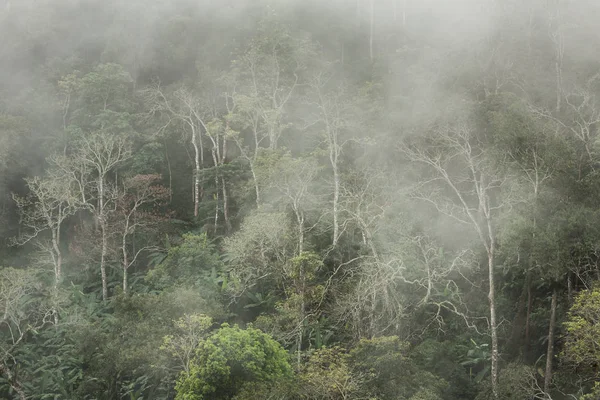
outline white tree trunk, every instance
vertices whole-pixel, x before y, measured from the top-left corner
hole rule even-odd
[[[339,237],[339,204],[340,184],[340,180],[338,168],[337,163],[337,159],[333,169],[334,175],[334,187],[333,210],[333,246],[336,247]]]
[[[492,246],[490,252],[488,255],[488,269],[489,289],[488,296],[490,312],[490,326],[492,347],[491,370],[492,390],[495,398],[498,398],[497,386],[498,378],[498,368],[499,354],[498,345],[497,326],[496,313],[495,290],[494,265],[494,250]]]
[[[194,217],[198,217],[200,197],[200,192],[201,168],[201,152],[200,147],[198,144],[198,135],[195,130],[193,130],[192,137],[192,144],[194,148],[195,153],[194,162],[195,160],[194,181]]]
[[[101,260],[100,267],[101,271],[102,289],[102,295],[103,301],[106,301],[108,297],[107,282],[106,265],[106,261],[108,250],[108,242],[106,225],[105,221],[101,221],[100,227],[101,229],[101,238],[102,242],[101,247]]]
[[[127,274],[128,274],[129,261],[127,247],[127,236],[129,228],[129,217],[126,218],[125,226],[122,237],[122,245],[123,267],[123,293],[126,294],[128,289],[128,284],[127,280],[128,278]]]
[[[231,225],[229,217],[228,200],[228,193],[226,183],[226,181],[224,177],[221,178],[222,183],[223,201],[223,211],[224,219],[226,227],[226,232],[229,233],[231,229]]]

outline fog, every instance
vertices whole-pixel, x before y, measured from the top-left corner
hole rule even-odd
[[[409,400],[510,399],[591,399],[598,395],[597,335],[598,305],[589,301],[600,278],[599,148],[600,100],[600,1],[589,0],[0,0],[0,309],[6,310],[0,325],[0,397],[26,399],[405,399]]]

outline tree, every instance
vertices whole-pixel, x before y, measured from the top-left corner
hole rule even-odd
[[[316,121],[311,123],[323,132],[318,136],[323,137],[333,177],[332,213],[333,221],[332,246],[336,246],[340,237],[341,215],[340,198],[342,190],[342,160],[344,148],[353,140],[351,130],[358,125],[354,119],[357,110],[352,103],[352,95],[342,82],[338,87],[329,88],[336,83],[334,72],[327,73],[321,72],[316,76],[311,84],[314,98],[309,101],[316,109]],[[333,70],[333,65],[327,68]]]
[[[198,120],[195,113],[186,104],[180,100],[187,92],[185,88],[181,88],[173,93],[172,98],[165,93],[158,83],[154,86],[146,89],[142,92],[150,114],[166,119],[161,129],[162,130],[166,129],[174,120],[181,122],[185,127],[189,129],[190,137],[190,141],[194,150],[194,181],[193,185],[194,201],[194,217],[198,217],[199,206],[203,192],[202,188],[203,182],[204,154],[204,145],[202,139],[202,129],[205,125],[203,118]]]
[[[0,372],[19,399],[25,400],[29,397],[25,391],[23,383],[16,373],[19,361],[17,355],[19,348],[23,346],[29,335],[53,323],[53,316],[56,311],[45,299],[45,288],[38,275],[39,271],[32,269],[19,270],[12,268],[0,268],[0,306],[3,310],[0,322]]]
[[[316,253],[304,252],[293,258],[286,263],[283,268],[282,286],[285,288],[286,300],[280,304],[279,308],[284,320],[291,320],[291,328],[288,334],[294,337],[294,346],[296,350],[296,355],[297,367],[300,368],[302,357],[302,350],[304,341],[306,326],[313,321],[320,317],[320,312],[319,307],[325,294],[325,287],[317,283],[317,275],[324,266],[322,261]]]
[[[266,334],[254,328],[241,329],[237,326],[232,327],[227,324],[223,324],[220,329],[216,331],[206,339],[201,341],[196,351],[196,355],[190,365],[190,374],[181,374],[176,386],[178,400],[227,399],[231,399],[247,384],[251,382],[258,382],[274,384],[279,380],[289,377],[291,372],[287,354],[281,346]]]
[[[564,324],[566,331],[566,340],[563,352],[561,356],[563,360],[578,367],[596,377],[600,374],[600,351],[598,347],[598,343],[600,339],[600,289],[597,287],[582,291],[576,297],[569,311],[568,318]]]
[[[165,290],[171,287],[202,287],[202,292],[208,296],[216,296],[214,292],[217,288],[217,280],[222,273],[223,263],[219,256],[215,245],[206,234],[196,234],[188,233],[183,235],[178,246],[170,246],[166,255],[162,255],[159,264],[147,273],[146,279],[156,290]]]
[[[50,170],[47,177],[42,178],[38,177],[25,179],[31,194],[27,197],[13,196],[19,209],[21,223],[24,228],[21,235],[15,239],[15,244],[22,245],[31,241],[35,241],[36,246],[48,257],[45,261],[53,265],[55,288],[61,283],[62,278],[63,254],[61,236],[63,224],[67,218],[73,215],[81,206],[77,197],[73,196],[70,183],[67,176],[63,175],[59,169]],[[50,231],[50,240],[46,239],[42,234],[46,231]]]
[[[245,218],[241,225],[239,230],[229,237],[225,238],[223,246],[228,262],[228,269],[229,283],[227,287],[228,294],[236,299],[252,290],[259,290],[263,287],[277,286],[282,280],[283,267],[295,254],[295,244],[292,240],[294,227],[286,214],[282,212],[278,213],[267,213],[263,211],[256,211]]]
[[[330,348],[324,348],[314,351],[300,370],[300,379],[302,383],[302,396],[306,398],[324,400],[331,400],[360,398],[361,388],[364,384],[367,377],[357,373],[353,370],[350,355],[340,347],[332,347]]]
[[[151,225],[157,222],[158,216],[154,215],[152,211],[144,209],[149,206],[158,205],[169,197],[169,191],[163,187],[156,184],[161,177],[157,175],[136,175],[136,176],[126,179],[123,185],[123,191],[117,195],[117,204],[116,221],[112,221],[119,226],[118,230],[121,241],[120,247],[122,260],[123,276],[122,290],[126,294],[128,290],[128,270],[136,261],[139,255],[143,252],[155,248],[150,245],[142,246],[130,258],[130,248],[132,247],[129,242],[131,236],[135,235],[136,231],[140,230],[144,230],[148,231]]]
[[[266,171],[268,192],[271,202],[275,204],[279,203],[280,208],[291,210],[295,219],[297,234],[297,255],[305,251],[305,236],[315,225],[307,226],[309,213],[319,209],[313,206],[317,199],[315,192],[315,182],[319,168],[315,159],[311,157],[299,158],[294,158],[287,152],[274,160],[265,160]]]
[[[494,396],[497,397],[498,367],[499,357],[496,306],[496,290],[495,275],[497,248],[497,229],[496,220],[500,212],[507,211],[515,201],[511,196],[510,179],[502,170],[502,164],[496,164],[485,146],[484,138],[477,135],[467,123],[460,123],[455,126],[447,126],[438,131],[428,146],[406,146],[401,149],[410,161],[420,163],[429,167],[434,175],[427,178],[419,186],[417,197],[430,203],[441,213],[458,222],[474,229],[487,256],[488,278],[489,324],[492,346],[491,379]],[[423,192],[431,182],[441,181],[450,191],[445,192],[435,188],[429,192]],[[457,165],[464,173],[458,172]]]
[[[240,113],[251,127],[254,141],[254,151],[258,151],[258,147],[263,141],[267,141],[269,149],[274,150],[278,148],[280,139],[284,131],[289,125],[289,109],[293,102],[293,98],[301,83],[302,73],[310,62],[314,52],[312,44],[306,39],[298,39],[292,35],[289,28],[274,20],[272,15],[262,21],[258,31],[242,54],[232,64],[232,77],[228,97],[241,106]]]
[[[222,123],[220,111],[216,105],[218,97],[209,90],[208,94],[202,93],[193,87],[182,86],[169,95],[165,94],[158,84],[144,92],[152,114],[166,114],[166,122],[162,129],[170,125],[174,120],[183,124],[191,135],[191,143],[194,149],[194,216],[198,218],[199,205],[203,194],[204,174],[204,137],[209,141],[212,160],[215,186],[215,198],[216,202],[215,209],[214,226],[216,231],[218,227],[219,213],[219,203],[220,193],[222,193],[224,203],[223,210],[226,224],[229,230],[228,197],[225,178],[220,176],[220,170],[225,164],[227,160],[227,139],[229,131],[227,125]],[[200,82],[208,85],[213,82]]]
[[[363,398],[376,398],[387,399],[404,398],[412,400],[428,399],[435,400],[441,399],[448,390],[448,383],[444,380],[427,371],[422,370],[411,359],[408,353],[408,343],[401,340],[396,336],[383,336],[378,338],[368,339],[362,339],[349,351],[350,363],[354,376],[362,377],[362,383],[359,388]]]
[[[177,329],[177,335],[170,334],[164,337],[164,341],[161,350],[168,352],[173,357],[177,358],[184,373],[188,376],[190,375],[190,366],[196,349],[202,339],[206,337],[207,333],[213,322],[211,318],[205,315],[192,314],[194,315],[185,315],[174,323]]]
[[[82,138],[73,161],[83,168],[87,168],[93,173],[86,176],[79,175],[77,183],[80,190],[79,194],[85,206],[92,214],[100,230],[101,242],[101,254],[100,265],[102,284],[102,298],[106,301],[108,297],[108,286],[106,270],[106,266],[109,248],[109,238],[111,234],[109,230],[109,216],[116,206],[117,192],[115,185],[108,180],[109,176],[119,166],[131,157],[131,146],[127,138],[117,136],[104,132],[99,132],[87,137]],[[93,197],[89,197],[86,193],[87,185],[93,185]]]

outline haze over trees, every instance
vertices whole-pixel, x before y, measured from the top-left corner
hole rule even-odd
[[[593,0],[316,0],[140,1],[94,0],[0,1],[0,399],[105,399],[450,400],[597,399],[600,395],[600,141],[600,3]]]

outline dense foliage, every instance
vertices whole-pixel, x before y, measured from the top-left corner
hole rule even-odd
[[[375,400],[598,399],[600,389],[600,67],[597,0],[533,0],[173,0],[168,2],[132,0],[0,0],[0,399],[180,399]]]

